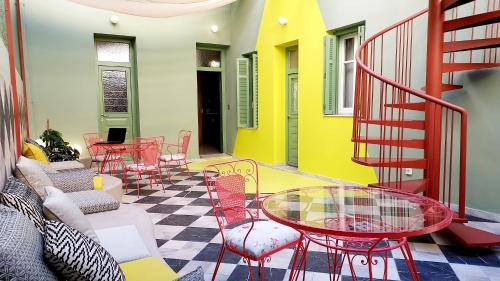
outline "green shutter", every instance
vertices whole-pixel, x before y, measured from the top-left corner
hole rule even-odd
[[[358,25],[358,29],[359,45],[361,45],[365,40],[365,27],[364,25],[360,25],[359,27]]]
[[[249,59],[245,58],[237,58],[237,100],[238,104],[237,107],[238,123],[238,127],[243,128],[249,127],[250,121],[250,106],[249,102],[250,94]]]
[[[258,57],[256,53],[255,53],[253,54],[252,55],[252,97],[253,119],[253,127],[256,128],[258,127]]]
[[[337,36],[328,35],[324,37],[324,100],[323,111],[325,115],[332,115],[337,114],[337,48]]]

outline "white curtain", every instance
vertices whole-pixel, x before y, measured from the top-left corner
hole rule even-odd
[[[226,5],[236,1],[237,0],[70,0],[70,1],[91,7],[109,10],[119,13],[148,17],[168,17],[208,10]]]

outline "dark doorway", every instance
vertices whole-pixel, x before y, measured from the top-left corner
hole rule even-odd
[[[218,154],[222,152],[221,147],[222,140],[221,135],[221,72],[201,71],[197,71],[198,95],[198,122],[199,132],[200,155]]]

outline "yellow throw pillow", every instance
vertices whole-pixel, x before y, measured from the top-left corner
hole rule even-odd
[[[45,164],[48,164],[49,162],[43,150],[35,145],[28,143],[23,143],[22,155],[30,159],[37,160]]]
[[[120,264],[120,268],[124,274],[127,281],[171,281],[177,279],[178,275],[167,265],[158,259],[159,258],[152,257],[145,258]]]

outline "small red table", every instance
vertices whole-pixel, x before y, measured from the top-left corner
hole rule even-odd
[[[96,143],[92,146],[98,147],[98,151],[104,151],[104,158],[101,165],[99,173],[104,173],[105,166],[109,163],[110,168],[109,169],[111,175],[115,174],[119,165],[124,165],[123,161],[124,161],[123,157],[125,154],[129,154],[133,153],[134,149],[137,145],[137,143],[132,141],[127,141],[124,143]]]
[[[384,274],[383,279],[387,280],[387,252],[400,247],[413,279],[420,280],[406,238],[431,233],[447,227],[452,222],[452,212],[448,207],[432,199],[418,195],[387,189],[364,187],[332,186],[303,188],[284,191],[271,195],[264,200],[262,208],[264,214],[271,219],[300,231],[303,239],[297,248],[294,256],[290,280],[296,280],[302,267],[305,275],[307,249],[311,242],[326,247],[328,256],[328,267],[334,279],[339,277],[342,265],[347,257],[353,281],[356,277],[353,265],[353,259],[362,256],[361,264],[368,266],[369,280],[373,280],[373,268],[378,262],[374,257],[380,256],[384,262]]]

